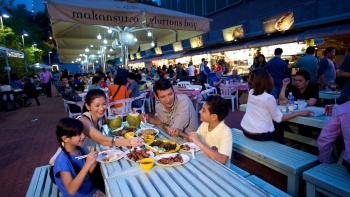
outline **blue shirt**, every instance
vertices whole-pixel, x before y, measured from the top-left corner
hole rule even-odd
[[[299,58],[295,65],[295,67],[299,67],[300,70],[306,70],[310,75],[310,83],[315,84],[317,83],[317,79],[318,77],[317,73],[318,69],[318,65],[319,61],[314,55],[311,54],[307,54],[303,57]]]
[[[57,186],[63,195],[65,197],[72,196],[67,191],[60,176],[60,171],[68,172],[71,174],[73,179],[77,176],[72,165],[67,156],[62,150],[59,155],[57,157],[55,161],[54,168],[54,176],[56,183]],[[83,182],[78,190],[74,196],[78,197],[79,196],[87,196],[91,197],[96,191],[96,188],[94,188],[89,178],[89,175],[87,174]],[[81,168],[83,167],[85,163],[85,159],[80,159],[82,160],[75,159],[75,157],[83,155],[80,152],[79,155],[75,155],[71,154],[71,157],[76,164]],[[85,152],[84,148],[83,151]]]
[[[350,79],[348,78],[344,78],[345,82],[342,88],[341,94],[338,100],[337,99],[338,104],[344,103],[349,100],[350,92]],[[346,72],[350,72],[350,54],[347,54],[339,69]]]
[[[203,71],[205,71],[209,76],[210,70],[211,69],[207,66],[203,66],[204,68],[205,69],[200,72],[200,80],[203,81],[207,81],[208,76],[206,74],[205,75]]]
[[[318,71],[318,75],[324,75],[324,79],[326,83],[327,84],[332,81],[334,82],[336,78],[336,73],[333,62],[326,57],[324,57],[320,62],[319,68]],[[319,79],[318,78],[318,83],[321,84],[321,80]]]
[[[270,60],[267,64],[267,66],[268,70],[272,77],[274,82],[274,86],[281,86],[282,84],[283,79],[290,77],[289,70],[288,66],[286,61],[281,59],[281,58],[276,56]]]
[[[75,87],[75,86],[80,84],[81,83],[79,79],[75,78],[77,79],[74,79],[72,83],[73,87]]]
[[[9,84],[12,88],[17,89],[18,88],[22,88],[23,89],[24,88],[24,84],[20,81],[19,80],[15,80],[9,83],[11,84]]]
[[[226,80],[227,81],[231,80],[235,81],[233,77],[233,75],[229,75]],[[237,75],[236,79],[239,83],[240,82],[242,78],[238,75]]]
[[[210,82],[210,86],[217,87],[220,85],[214,86],[214,82],[218,82],[221,80],[216,76],[212,78]]]

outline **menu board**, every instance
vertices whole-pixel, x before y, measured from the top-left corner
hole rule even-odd
[[[266,33],[271,33],[279,31],[279,32],[283,32],[292,28],[294,24],[294,16],[293,12],[289,12],[282,14],[278,15],[263,19],[262,21],[263,27],[263,31]]]
[[[183,50],[182,44],[180,40],[179,42],[177,42],[173,43],[173,46],[174,52],[181,51]]]
[[[136,59],[141,59],[141,57],[140,53],[136,53]]]
[[[161,47],[156,47],[155,49],[155,53],[158,55],[162,54],[162,51]]]
[[[223,31],[223,36],[225,41],[227,42],[235,40],[237,38],[242,38],[244,37],[244,33],[243,26],[241,25],[237,25],[239,26],[236,26],[221,30]]]
[[[130,60],[134,60],[134,55],[132,54],[130,54]]]
[[[277,48],[282,48],[283,52],[282,54],[283,56],[290,55],[294,55],[299,54],[304,51],[305,51],[306,47],[306,44],[301,44],[294,42],[296,43],[281,44],[277,45],[273,45],[265,47],[261,47],[261,53],[265,55],[267,57],[273,57],[274,55],[274,50]]]
[[[190,42],[191,48],[195,48],[203,46],[203,43],[202,36],[196,36],[198,37],[194,37],[190,39]]]

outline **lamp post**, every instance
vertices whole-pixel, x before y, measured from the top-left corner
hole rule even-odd
[[[52,51],[50,49],[48,53],[49,61],[49,66],[51,66],[50,53],[51,55]]]
[[[34,40],[32,43],[33,54],[34,58],[34,65],[36,62],[35,53],[34,48],[35,46],[36,48],[37,44]]]
[[[5,34],[4,30],[3,23],[3,18],[7,18],[11,17],[11,13],[10,15],[5,9],[1,8],[0,9],[0,17],[2,33],[2,36],[4,47],[6,47],[6,42],[4,32]],[[7,51],[5,56],[6,64],[5,70],[7,70],[9,85],[10,83],[10,70],[11,70],[8,65],[8,60]]]
[[[24,36],[29,36],[28,32],[27,32],[24,30],[22,30],[22,43],[24,55],[24,64],[25,68],[26,76],[28,75],[28,71],[26,61],[26,54],[24,42]]]

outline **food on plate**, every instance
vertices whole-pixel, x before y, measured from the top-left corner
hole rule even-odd
[[[122,117],[120,116],[117,116],[113,117],[108,117],[107,122],[108,126],[113,130],[114,130],[121,127],[122,123]]]
[[[133,110],[127,115],[126,119],[128,123],[130,126],[130,127],[134,128],[138,128],[139,127],[141,122],[140,115],[140,114],[135,111],[137,110]]]
[[[107,162],[112,158],[115,156],[112,154],[108,154],[110,155],[106,155],[104,158],[100,159],[105,162]],[[118,156],[119,155],[120,157],[120,154],[115,155]],[[104,153],[101,154],[104,155]]]
[[[149,129],[142,129],[138,134],[139,138],[141,136],[156,135],[157,135],[157,131],[156,130],[152,128],[147,128]]]
[[[103,156],[107,155],[107,152],[103,152],[102,155],[105,155]]]
[[[133,161],[136,162],[145,158],[149,158],[150,154],[148,154],[144,148],[139,149],[135,149],[135,148],[131,150],[130,151],[127,155],[128,158]]]
[[[165,151],[175,150],[177,146],[177,144],[173,142],[170,141],[164,142],[161,140],[155,140],[157,141],[153,141],[150,145],[151,146],[158,146],[158,148],[162,148],[166,150]]]
[[[155,136],[153,135],[148,135],[144,137],[144,139],[148,144],[148,142],[152,142],[154,140]]]
[[[125,133],[130,132],[134,132],[135,129],[133,128],[128,127],[124,127],[124,128],[118,131],[112,132],[112,135],[117,136],[124,136]]]
[[[182,150],[189,151],[191,149],[188,144],[184,144],[180,146],[181,151]]]
[[[182,158],[181,154],[176,154],[176,156],[174,157],[169,157],[165,158],[165,157],[160,159],[157,161],[159,164],[163,164],[170,165],[177,162],[181,163],[183,162],[183,158]]]
[[[285,13],[275,24],[275,28],[279,31],[284,31],[289,29],[294,22],[294,17],[293,12],[287,12],[289,13]]]

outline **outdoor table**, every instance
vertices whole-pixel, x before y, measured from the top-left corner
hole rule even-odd
[[[183,94],[187,95],[190,99],[194,99],[195,100],[200,99],[198,100],[202,99],[202,97],[200,89],[190,88],[183,88],[177,89],[175,88],[174,90],[175,94]]]
[[[19,88],[18,89],[14,89],[13,92],[16,93],[23,92],[23,89]]]
[[[331,116],[322,115],[320,116],[298,116],[287,121],[290,122],[298,124],[303,125],[304,125],[316,128],[322,129],[328,121]],[[315,139],[301,135],[297,133],[293,133],[285,131],[284,132],[284,137],[297,141],[307,144],[317,147],[317,143],[316,139]],[[247,106],[247,104],[241,104],[240,107],[240,111],[244,111],[245,113]],[[319,107],[320,109],[324,109],[325,108]],[[308,107],[304,108],[307,109],[307,108]]]
[[[342,92],[337,91],[335,92],[327,90],[323,90],[319,91],[319,98],[323,100],[324,99],[332,99],[339,98],[341,93]]]
[[[155,165],[151,170],[145,171],[140,167],[139,163],[128,161],[123,158],[115,162],[109,163],[101,163],[101,170],[105,180],[106,192],[107,196],[183,196],[272,196],[268,193],[246,179],[232,171],[225,166],[207,157],[201,150],[195,153],[196,159],[191,158],[187,164],[172,166],[163,166]],[[159,138],[164,139],[172,138],[160,128],[156,128],[160,131]],[[189,153],[182,152],[184,155]]]
[[[220,86],[225,86],[234,87],[239,90],[245,90],[249,91],[249,84],[247,83],[233,82],[234,83],[225,84],[221,83],[223,84],[220,84]]]

